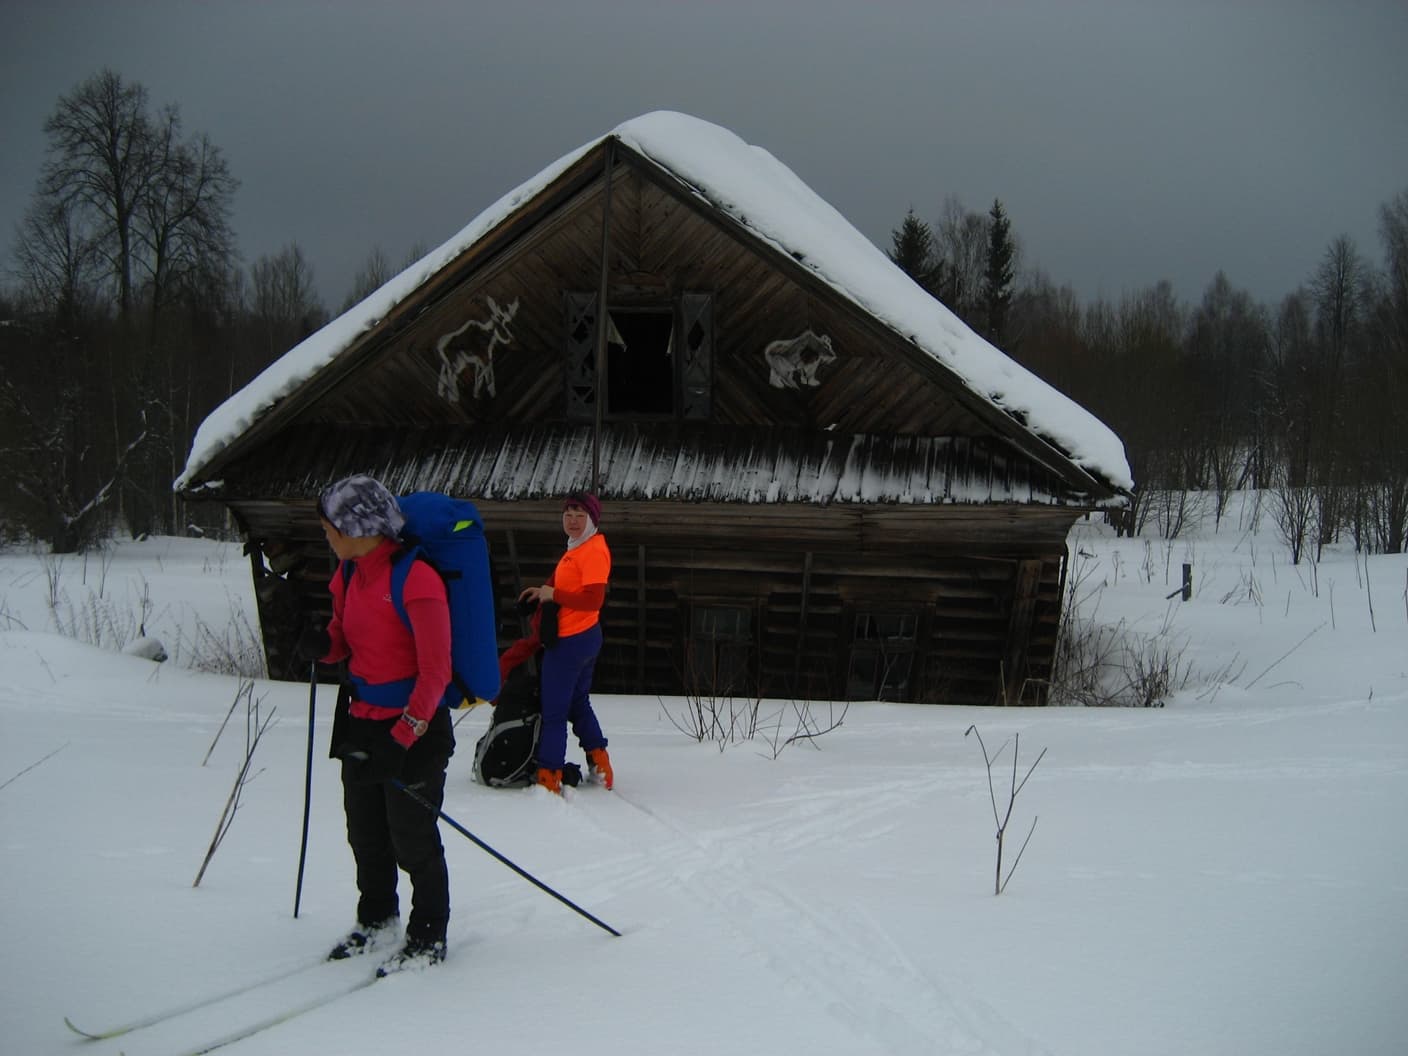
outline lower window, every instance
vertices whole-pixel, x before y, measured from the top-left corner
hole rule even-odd
[[[908,696],[913,664],[918,619],[913,613],[866,612],[856,612],[847,677],[847,691],[849,699],[899,700]]]
[[[746,607],[717,605],[694,605],[691,610],[691,621],[688,645],[688,687],[692,690],[723,696],[747,694],[753,692],[748,680],[752,647],[752,610]]]

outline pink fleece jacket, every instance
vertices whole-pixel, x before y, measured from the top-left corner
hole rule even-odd
[[[391,565],[398,548],[394,541],[388,540],[354,563],[354,572],[345,588],[340,566],[329,583],[334,615],[328,629],[331,647],[323,662],[334,663],[350,656],[349,670],[371,684],[415,678],[407,710],[412,718],[429,721],[434,715],[451,677],[451,642],[449,613],[444,584],[437,573],[421,561],[414,562],[407,576],[402,600],[412,628],[408,630],[398,615],[391,598]],[[349,710],[354,717],[380,719],[393,717],[400,712],[355,699]],[[398,722],[392,729],[393,736],[406,747],[415,740],[410,725]]]

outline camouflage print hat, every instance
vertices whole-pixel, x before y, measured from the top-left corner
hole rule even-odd
[[[378,535],[397,539],[406,520],[396,499],[378,480],[363,474],[356,474],[338,481],[327,488],[320,497],[319,508],[320,514],[345,536],[361,538]]]

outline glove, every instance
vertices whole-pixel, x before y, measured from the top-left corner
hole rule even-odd
[[[540,607],[540,613],[538,631],[538,637],[544,647],[555,646],[559,638],[559,630],[558,619],[559,607],[556,602],[545,602]]]
[[[330,637],[326,629],[315,622],[310,622],[300,634],[294,646],[294,655],[298,660],[308,663],[319,661],[330,651],[331,645]]]
[[[349,784],[374,784],[399,779],[407,756],[407,751],[387,733],[376,736],[367,748],[352,749],[343,756],[344,778]]]

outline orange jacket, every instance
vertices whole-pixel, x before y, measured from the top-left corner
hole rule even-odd
[[[611,570],[611,555],[604,536],[597,533],[580,545],[564,553],[548,582],[554,589],[554,599],[560,606],[558,621],[559,638],[582,633],[597,624]]]

